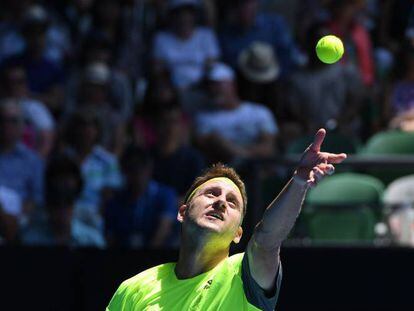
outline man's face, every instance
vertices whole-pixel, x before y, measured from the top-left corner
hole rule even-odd
[[[209,93],[214,106],[222,108],[226,108],[233,100],[235,95],[234,85],[234,81],[210,81],[209,86]]]
[[[173,17],[174,29],[178,35],[179,36],[184,38],[188,38],[192,33],[194,29],[196,24],[195,21],[196,20],[195,13],[193,9],[184,7],[185,8],[180,8],[175,11],[177,12],[174,12]]]
[[[243,199],[237,187],[229,182],[222,180],[212,180],[207,182],[198,189],[188,204],[182,216],[182,207],[177,219],[184,224],[182,225],[190,224],[194,225],[198,228],[204,229],[218,234],[223,243],[229,245],[231,241],[238,243],[241,237],[242,231],[240,224],[241,224],[243,208]]]
[[[247,28],[251,27],[255,22],[259,6],[259,2],[256,0],[247,0],[242,3],[242,5],[241,3],[237,9],[237,17],[240,24],[241,25]]]
[[[26,74],[23,68],[19,67],[14,67],[16,68],[12,68],[6,73],[7,85],[6,84],[8,95],[14,97],[22,97],[27,95],[27,83]]]

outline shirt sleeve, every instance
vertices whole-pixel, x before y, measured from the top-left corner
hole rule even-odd
[[[46,107],[39,103],[34,103],[30,106],[29,110],[29,114],[30,113],[33,120],[34,125],[40,130],[52,130],[55,128],[55,124],[52,116],[48,110],[47,111]]]
[[[270,311],[274,310],[278,299],[282,278],[282,267],[281,262],[279,265],[276,280],[275,289],[273,295],[269,296],[256,282],[251,275],[248,261],[248,257],[245,252],[242,263],[242,278],[244,290],[247,300],[253,305],[261,310]]]

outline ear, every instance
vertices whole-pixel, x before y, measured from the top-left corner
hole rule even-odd
[[[177,215],[177,219],[180,223],[184,223],[183,222],[185,218],[186,211],[188,206],[186,204],[182,204],[179,208]]]
[[[237,244],[239,243],[242,237],[243,231],[242,227],[240,226],[239,226],[236,232],[236,234],[233,240],[234,243]]]

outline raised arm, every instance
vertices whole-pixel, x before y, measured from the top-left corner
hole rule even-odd
[[[279,194],[269,205],[265,211],[262,219],[257,225],[251,239],[248,244],[247,251],[249,262],[250,271],[253,278],[263,290],[269,291],[274,288],[276,275],[279,265],[279,256],[280,246],[291,230],[300,212],[302,204],[304,200],[306,192],[309,187],[315,187],[320,180],[326,175],[330,175],[334,172],[334,168],[333,164],[341,163],[346,157],[345,153],[336,154],[321,152],[320,149],[326,134],[325,129],[320,129],[315,136],[314,142],[306,149],[296,170],[293,177]]]

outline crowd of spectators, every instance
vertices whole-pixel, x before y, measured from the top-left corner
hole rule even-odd
[[[364,141],[377,132],[390,127],[408,131],[414,130],[414,2],[406,0],[299,0],[293,1],[271,0],[59,0],[3,0],[0,9],[0,243],[18,243],[26,245],[59,245],[101,247],[174,247],[178,245],[179,229],[175,220],[178,207],[192,181],[208,164],[219,161],[239,167],[243,173],[243,160],[265,158],[283,154],[292,140],[314,133],[320,127]],[[315,58],[314,49],[317,39],[326,34],[335,34],[343,39],[346,49],[344,57],[335,65],[325,65]]]

